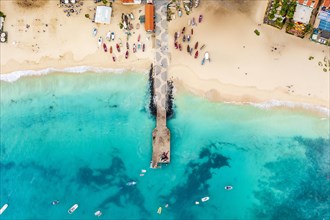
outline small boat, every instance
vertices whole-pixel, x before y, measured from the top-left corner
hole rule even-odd
[[[199,205],[199,202],[197,201],[194,202],[196,203],[194,204]]]
[[[205,52],[204,58],[206,59],[204,60],[209,60],[210,58],[209,57],[209,53],[207,52]]]
[[[143,44],[142,46],[142,50],[144,53],[145,49],[145,44]]]
[[[211,198],[207,197],[204,197],[200,200],[203,202],[205,202],[209,200]]]
[[[187,37],[187,40],[189,43],[191,38],[189,34]]]
[[[224,188],[227,190],[232,190],[234,188],[231,186],[225,186]]]
[[[191,30],[191,34],[192,36],[194,32],[193,31],[193,27]]]
[[[136,44],[134,42],[133,47],[133,53],[136,53]]]
[[[74,204],[68,211],[69,214],[71,214],[78,208],[78,204]]]
[[[194,6],[196,9],[199,5],[199,0],[195,0],[195,4]]]
[[[107,47],[105,43],[103,43],[103,46],[104,52],[107,52]]]
[[[194,50],[195,48],[195,51],[198,47],[198,40],[195,44]]]
[[[200,15],[199,18],[199,23],[201,23],[203,19],[203,15]]]
[[[8,204],[4,204],[0,210],[0,215],[2,215],[4,211],[8,208]]]
[[[141,48],[141,42],[138,42],[138,44],[137,49],[140,50]]]
[[[161,214],[162,210],[162,208],[160,206],[157,211],[158,214]]]
[[[205,58],[203,58],[201,64],[202,65],[204,65],[205,61]]]
[[[182,10],[180,8],[178,11],[178,16],[181,17],[182,17]]]
[[[195,18],[193,16],[192,21],[192,26],[195,26],[196,24]]]
[[[119,44],[116,44],[117,51],[120,52],[120,48]]]
[[[182,51],[182,47],[180,43],[179,46],[179,50]]]
[[[106,38],[109,42],[111,39],[111,32],[109,31],[106,36]]]
[[[198,54],[199,54],[197,50],[195,53],[195,54],[194,58],[197,59],[198,58]]]
[[[130,43],[126,42],[126,47],[128,51],[129,48],[129,44]]]
[[[186,40],[186,38],[184,34],[183,36],[183,39],[182,39],[184,43]]]
[[[128,186],[132,186],[137,184],[137,182],[133,181],[129,181],[131,182],[127,182],[126,185]]]
[[[99,37],[98,42],[98,47],[100,47],[101,46],[103,41],[102,37]]]
[[[130,52],[126,51],[125,56],[126,59],[128,59],[129,53]]]
[[[177,50],[178,48],[178,43],[176,42],[175,41],[174,45]]]
[[[97,34],[97,29],[95,27],[93,30],[93,36],[96,36]]]
[[[203,44],[200,48],[200,50],[203,50],[205,48],[205,44]]]
[[[141,35],[139,33],[138,38],[138,42],[140,42],[140,39]]]
[[[179,38],[181,36],[181,32],[178,31],[177,34],[177,38]]]
[[[54,205],[55,205],[59,204],[59,200],[54,200],[54,202],[53,200],[51,204]]]
[[[113,48],[112,50],[112,46],[111,45],[109,50],[112,55]]]
[[[192,55],[193,49],[191,46],[190,50],[189,54],[190,52],[190,55]]]
[[[177,41],[178,35],[176,31],[174,34],[174,41]]]
[[[102,214],[103,213],[99,210],[95,212],[94,215],[98,217],[100,217]]]
[[[181,33],[184,34],[185,32],[185,28],[184,26]]]
[[[190,53],[190,46],[188,44],[187,48],[187,52]]]
[[[115,56],[112,57],[114,63],[116,60]]]

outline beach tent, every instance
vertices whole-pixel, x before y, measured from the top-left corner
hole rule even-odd
[[[103,6],[97,6],[96,10],[95,19],[95,23],[110,24],[111,18],[112,9],[111,7]]]

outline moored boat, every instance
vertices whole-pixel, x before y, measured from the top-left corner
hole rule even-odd
[[[127,182],[126,185],[128,186],[132,186],[137,184],[137,182],[133,181],[129,181],[131,182]]]
[[[133,44],[133,53],[136,53],[136,46],[137,45]]]
[[[102,214],[103,213],[99,210],[95,212],[94,215],[98,217],[100,217]]]
[[[200,200],[203,202],[205,202],[209,200],[211,198],[207,197],[204,197]]]
[[[0,215],[2,215],[4,211],[8,208],[8,204],[4,204],[1,208],[0,211]]]
[[[195,54],[194,58],[197,59],[198,58],[198,54],[199,54],[197,50],[195,53]]]
[[[145,44],[143,44],[142,46],[142,50],[144,53],[145,49]]]
[[[78,208],[78,204],[74,204],[68,211],[69,214],[71,214]]]
[[[110,53],[112,53],[112,46],[110,46],[110,50],[109,48]]]
[[[224,188],[227,190],[232,190],[234,188],[231,186],[225,186]]]
[[[162,210],[162,207],[159,207],[157,211],[158,214],[161,214]]]
[[[117,51],[120,52],[120,48],[119,44],[116,44]]]
[[[126,51],[125,56],[126,59],[128,59],[129,53],[130,52]]]
[[[194,50],[195,48],[195,51],[198,47],[198,40],[195,44]]]

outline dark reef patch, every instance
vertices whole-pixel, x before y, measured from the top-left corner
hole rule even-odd
[[[228,161],[230,158],[224,156],[218,153],[218,149],[217,144],[211,144],[210,146],[203,148],[199,154],[199,159],[189,162],[185,170],[186,180],[179,185],[172,189],[169,195],[161,196],[165,203],[169,203],[172,211],[177,219],[195,219],[194,214],[189,209],[189,207],[185,207],[188,201],[192,203],[196,200],[208,194],[209,187],[210,187],[207,181],[211,179],[216,170],[226,166],[230,167]]]

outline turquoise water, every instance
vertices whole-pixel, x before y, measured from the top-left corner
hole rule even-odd
[[[175,96],[175,116],[168,122],[171,133],[171,164],[156,170],[149,169],[151,154],[151,132],[156,123],[148,112],[148,84],[146,75],[133,73],[119,74],[85,73],[87,74],[68,74],[52,74],[40,77],[26,77],[12,83],[1,82],[1,157],[0,161],[1,181],[0,205],[10,204],[0,219],[95,219],[94,212],[100,209],[103,214],[99,219],[330,219],[330,173],[329,118],[324,119],[308,113],[290,111],[285,109],[263,110],[250,106],[213,103],[180,90]],[[76,202],[80,207],[70,216],[66,211]],[[209,195],[209,201],[195,205],[201,198]],[[231,185],[235,188],[231,191],[223,190],[225,185]],[[126,186],[128,181],[137,181],[136,186]],[[53,200],[61,201],[57,206],[50,205]],[[161,216],[156,213],[160,205],[163,209]],[[147,170],[144,176],[140,176],[141,169]],[[169,204],[168,209],[163,206]]]

